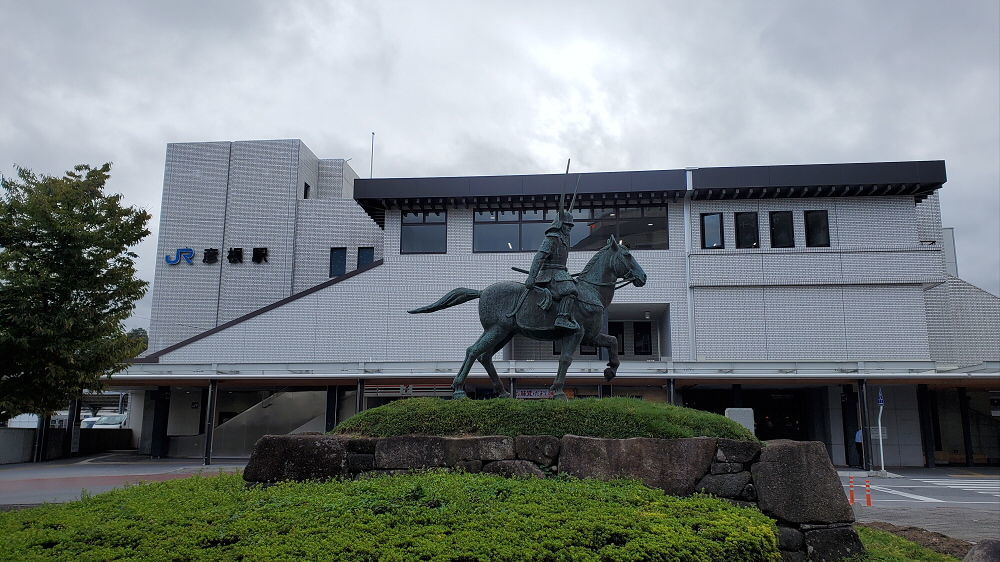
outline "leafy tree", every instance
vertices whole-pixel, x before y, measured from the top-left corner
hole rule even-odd
[[[124,363],[141,351],[141,342],[126,335],[121,322],[131,314],[135,302],[145,294],[147,283],[136,278],[135,254],[127,249],[149,234],[146,225],[151,216],[143,210],[123,205],[121,194],[104,194],[111,166],[106,164],[96,168],[81,164],[61,177],[38,175],[24,168],[17,168],[17,178],[0,178],[0,367],[0,420],[25,412],[44,414],[60,408],[84,389],[100,390],[103,377],[121,369]]]
[[[138,349],[140,353],[148,348],[148,335],[147,331],[143,328],[134,328],[128,332],[127,336],[138,344],[141,344],[141,349]]]

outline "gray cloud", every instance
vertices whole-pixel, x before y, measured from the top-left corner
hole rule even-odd
[[[406,2],[302,3],[196,2],[146,3],[90,2],[6,3],[6,33],[0,36],[0,169],[8,173],[13,163],[56,174],[78,162],[116,162],[111,188],[157,215],[166,142],[264,138],[301,138],[321,157],[353,157],[354,169],[367,176],[370,131],[377,131],[375,173],[382,176],[557,172],[570,155],[577,170],[647,169],[695,166],[929,159],[946,159],[950,178],[941,193],[944,225],[956,227],[960,272],[965,280],[1000,294],[1000,179],[1000,15],[995,1],[806,3],[790,1],[765,3],[517,3]],[[155,254],[155,234],[139,246],[142,276],[151,280]],[[141,304],[133,324],[144,325],[149,300]]]

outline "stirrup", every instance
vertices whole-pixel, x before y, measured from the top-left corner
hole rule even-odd
[[[563,328],[574,331],[579,329],[580,325],[567,315],[563,314],[559,314],[557,318],[554,323],[555,327]]]

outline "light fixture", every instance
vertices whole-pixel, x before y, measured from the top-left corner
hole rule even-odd
[[[651,317],[651,312],[649,311],[644,311],[643,315],[644,317],[644,319],[649,320]]]
[[[647,226],[654,226],[654,224],[652,223],[647,223]]]
[[[513,249],[512,246],[511,242],[507,242],[508,247],[509,249]]]

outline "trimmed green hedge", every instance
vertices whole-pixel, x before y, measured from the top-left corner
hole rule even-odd
[[[346,420],[334,429],[335,433],[384,437],[400,435],[553,435],[559,437],[567,434],[609,438],[653,437],[660,438],[678,438],[702,436],[721,437],[743,440],[757,440],[750,431],[726,417],[704,411],[628,398],[582,399],[568,401],[499,399],[483,400],[447,400],[439,398],[410,398],[365,411]]]
[[[755,509],[737,507],[711,497],[675,498],[632,481],[607,482],[561,478],[518,480],[482,474],[428,473],[320,483],[286,483],[271,487],[246,488],[239,475],[184,479],[143,485],[97,495],[81,501],[0,514],[0,550],[7,559],[115,560],[209,559],[454,560],[779,560],[774,522]]]

